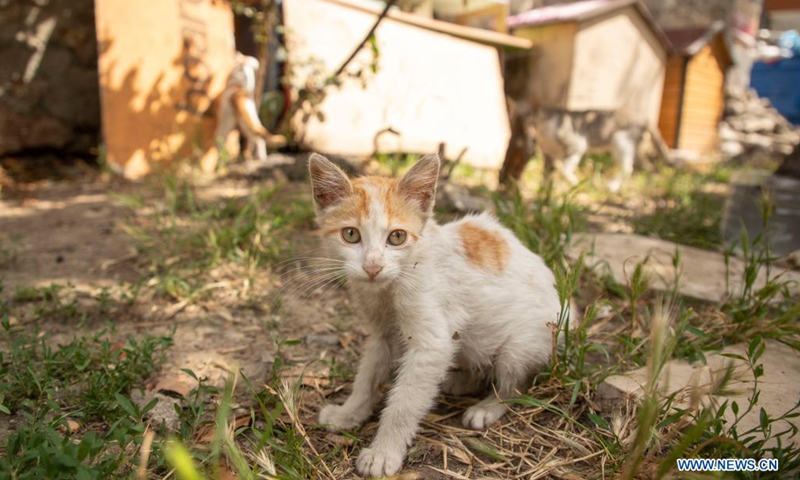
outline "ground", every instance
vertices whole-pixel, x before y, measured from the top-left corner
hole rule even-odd
[[[297,169],[269,169],[250,164],[234,164],[215,178],[199,177],[182,169],[134,185],[99,169],[78,163],[52,171],[13,164],[0,179],[0,315],[3,325],[0,340],[0,450],[9,478],[163,478],[180,462],[180,448],[165,439],[174,438],[187,447],[202,470],[212,478],[354,478],[354,457],[376,432],[377,416],[356,432],[329,433],[315,425],[321,405],[345,399],[367,331],[337,277],[315,269],[316,239],[308,190]],[[565,255],[573,234],[591,232],[634,232],[719,251],[724,249],[719,227],[730,173],[726,167],[687,172],[666,168],[638,174],[620,196],[603,193],[598,172],[589,165],[582,173],[590,181],[573,191],[540,187],[535,165],[519,193],[496,198],[497,215],[560,273],[558,288],[575,297],[585,323],[568,335],[565,347],[528,392],[523,392],[507,420],[483,433],[460,428],[460,415],[475,399],[442,396],[411,450],[403,478],[648,478],[675,473],[669,458],[692,447],[694,456],[776,455],[720,421],[724,411],[696,404],[676,418],[671,400],[647,389],[643,409],[626,402],[603,406],[596,387],[610,374],[674,358],[701,360],[706,352],[743,339],[753,342],[751,364],[756,374],[760,338],[775,338],[799,346],[796,296],[784,298],[778,281],[754,294],[717,303],[677,297],[667,300],[667,315],[659,307],[664,301],[635,270],[628,282],[619,282]],[[450,179],[488,198],[493,180],[461,166]],[[384,158],[366,165],[367,170],[402,171],[408,163]],[[795,448],[780,451],[784,475],[800,465]],[[445,209],[438,213],[443,220],[459,214]],[[755,266],[764,256],[746,259]]]

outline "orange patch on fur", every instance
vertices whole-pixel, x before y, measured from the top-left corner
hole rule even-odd
[[[374,200],[382,204],[390,227],[401,225],[406,229],[411,239],[415,241],[419,238],[417,233],[423,226],[422,217],[416,206],[407,200],[400,191],[398,187],[399,179],[375,176],[355,178],[351,180],[352,190],[341,202],[321,219],[323,232],[329,235],[338,233],[340,228],[346,225],[356,226],[370,215],[370,204]]]
[[[499,273],[505,270],[507,262],[510,252],[508,244],[504,238],[498,234],[480,227],[472,223],[464,223],[459,226],[459,233],[466,258],[470,263],[480,268],[497,273]]]

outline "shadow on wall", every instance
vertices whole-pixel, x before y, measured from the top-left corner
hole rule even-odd
[[[207,170],[216,164],[217,156],[213,138],[216,111],[214,101],[223,90],[234,61],[233,17],[229,3],[212,0],[161,0],[157,2],[131,2],[124,0],[96,0],[97,29],[104,143],[109,165],[124,172],[126,177],[138,178],[176,159],[201,159],[201,165]]]
[[[148,81],[142,73],[140,67],[123,68],[119,60],[111,60],[101,73],[104,132],[104,138],[109,162],[113,168],[125,169],[126,175],[138,176],[178,159],[198,160],[213,134],[216,103],[198,85],[207,88],[209,80],[198,82],[197,79],[208,78],[208,74],[202,73],[203,65],[198,62],[188,62],[187,72],[176,79],[176,74],[165,71],[160,72],[154,79]],[[172,71],[183,71],[192,45],[186,44],[182,53],[169,62]],[[113,39],[102,42],[101,55],[112,47]]]

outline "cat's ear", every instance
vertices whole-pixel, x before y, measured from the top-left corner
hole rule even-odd
[[[313,201],[319,213],[339,203],[352,192],[352,185],[344,172],[337,166],[326,158],[313,152],[309,158],[309,174],[311,182]]]
[[[404,196],[418,205],[424,214],[429,215],[432,213],[435,197],[436,186],[439,175],[440,161],[438,155],[427,155],[419,161],[404,175],[399,184],[399,189]]]

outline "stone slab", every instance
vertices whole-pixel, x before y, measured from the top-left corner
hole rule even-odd
[[[726,266],[724,255],[720,253],[682,245],[660,239],[621,233],[600,233],[578,236],[567,254],[572,258],[577,258],[581,251],[586,252],[586,264],[590,267],[595,267],[598,273],[610,273],[618,283],[626,285],[638,262],[645,262],[645,273],[650,276],[650,287],[664,291],[671,291],[677,277],[678,291],[681,295],[713,302],[723,302],[731,295],[740,294],[744,285],[743,276],[745,265],[739,257],[730,257],[730,272]],[[800,272],[776,267],[770,273],[771,278],[782,273],[783,279],[798,282],[789,288],[797,295]],[[756,288],[763,286],[768,278],[763,268],[755,283]],[[680,256],[680,264],[677,270],[673,267],[673,259],[677,250]]]
[[[741,434],[759,425],[760,408],[764,408],[771,418],[779,417],[792,409],[800,397],[800,353],[788,346],[776,341],[766,341],[765,351],[758,362],[764,367],[764,375],[758,381],[760,396],[754,408],[740,419],[736,430]],[[697,362],[693,364],[676,360],[670,361],[663,369],[659,383],[659,390],[666,396],[677,392],[677,407],[684,408],[689,405],[689,397],[692,386],[696,385],[704,392],[709,392],[715,378],[722,374],[729,363],[734,362],[734,379],[729,385],[734,394],[728,397],[715,397],[719,405],[726,399],[738,402],[740,415],[746,410],[754,388],[753,376],[746,362],[725,357],[718,353],[707,355],[707,365]],[[627,399],[637,400],[641,398],[647,379],[646,366],[622,375],[610,376],[597,390],[602,405],[617,405]],[[736,354],[746,358],[747,345],[738,344],[725,348],[722,353]],[[788,429],[788,421],[782,420],[772,425],[772,432],[779,432]],[[800,433],[782,439],[800,445]],[[730,425],[734,418],[732,410],[728,408],[725,415]],[[709,396],[705,394],[703,402],[709,402]],[[766,444],[775,445],[774,441]]]

